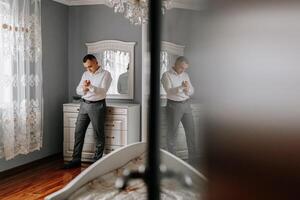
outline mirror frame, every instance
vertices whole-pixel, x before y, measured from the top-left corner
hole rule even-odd
[[[184,45],[181,45],[170,42],[164,41],[162,41],[161,44],[161,51],[167,51],[167,52],[172,54],[175,55],[182,56],[184,55],[185,47]]]
[[[109,99],[128,99],[133,100],[134,98],[134,64],[135,60],[134,55],[136,42],[126,42],[118,40],[103,40],[99,41],[90,43],[86,43],[87,48],[87,52],[88,54],[92,54],[102,52],[106,50],[114,50],[125,51],[129,52],[130,60],[129,67],[128,86],[128,94],[107,94],[106,98]]]

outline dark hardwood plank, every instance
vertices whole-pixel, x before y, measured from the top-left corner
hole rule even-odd
[[[61,157],[54,159],[49,159],[49,162],[42,162],[39,164],[35,164],[30,167],[26,167],[23,171],[18,170],[16,173],[12,174],[6,175],[0,179],[0,200],[17,200],[21,199],[28,200],[35,200],[44,199],[44,197],[62,188],[85,169],[91,164],[87,163],[83,163],[81,167],[78,168],[65,170],[60,168],[63,166],[63,159]]]

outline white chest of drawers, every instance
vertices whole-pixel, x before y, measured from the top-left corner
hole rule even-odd
[[[121,147],[128,144],[140,141],[140,104],[127,104],[107,103],[106,117],[105,122],[105,145],[104,156],[112,151]],[[71,160],[73,152],[74,144],[74,136],[76,121],[78,115],[80,104],[78,103],[68,103],[63,105],[64,119],[64,160]],[[82,154],[82,161],[91,161],[95,151],[95,145],[93,129],[91,123],[90,124],[86,132],[84,144]]]

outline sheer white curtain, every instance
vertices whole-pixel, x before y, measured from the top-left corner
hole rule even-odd
[[[108,70],[111,74],[113,80],[110,87],[108,91],[109,94],[118,94],[117,84],[119,76],[123,73],[127,72],[127,70],[130,58],[129,56],[129,52],[122,51],[118,50],[105,50],[102,55],[100,55],[102,63],[101,63],[104,69]]]
[[[43,105],[42,92],[42,55],[41,32],[41,0],[0,0],[0,97],[0,158],[11,159],[20,154],[25,154],[41,148],[42,144],[42,109]]]
[[[169,67],[170,63],[170,53],[169,55],[167,51],[161,51],[160,54],[160,68],[161,66],[160,73],[160,79],[161,79],[164,72],[168,71],[170,66]],[[160,94],[161,96],[166,97],[166,93],[161,83],[160,84]]]
[[[173,55],[167,51],[166,50],[162,50],[160,54],[160,65],[161,69],[160,74],[160,80],[162,77],[163,73],[169,70],[175,63],[177,56],[178,55]],[[161,83],[160,86],[160,94],[162,98],[166,98],[166,93]]]

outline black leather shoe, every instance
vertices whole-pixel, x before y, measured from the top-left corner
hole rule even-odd
[[[73,160],[69,162],[65,164],[64,163],[63,169],[69,169],[79,167],[81,166],[81,161],[79,160]]]

